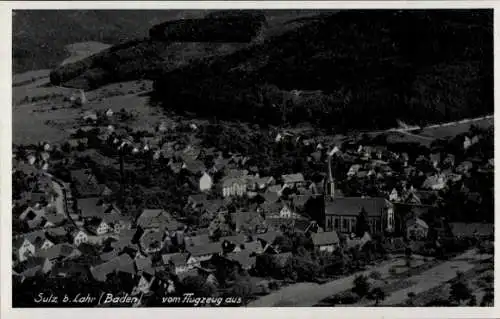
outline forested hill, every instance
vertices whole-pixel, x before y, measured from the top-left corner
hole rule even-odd
[[[170,69],[160,73],[155,84],[155,99],[169,108],[194,111],[201,115],[274,124],[292,124],[307,122],[317,125],[342,129],[368,129],[393,127],[397,118],[413,123],[437,122],[479,115],[493,112],[493,10],[417,10],[405,11],[387,10],[351,11],[320,15],[311,19],[302,26],[258,44],[223,57],[206,59],[175,70]],[[304,94],[293,94],[292,90],[305,90]]]

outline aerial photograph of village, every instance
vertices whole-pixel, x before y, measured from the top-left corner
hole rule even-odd
[[[12,307],[494,307],[494,160],[493,9],[259,10],[12,10]]]

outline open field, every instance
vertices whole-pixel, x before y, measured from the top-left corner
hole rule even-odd
[[[76,62],[85,58],[89,56],[97,53],[103,50],[108,49],[111,45],[93,41],[86,42],[76,43],[66,46],[66,50],[67,50],[70,56],[62,62],[62,65]]]
[[[475,125],[479,127],[484,129],[490,127],[494,125],[494,116],[489,116],[487,117],[481,118],[470,121],[471,120],[465,120],[457,122],[447,123],[449,124],[434,127],[434,126],[424,128],[420,131],[414,132],[413,133],[420,135],[424,137],[431,137],[437,139],[451,137],[464,133],[469,132],[471,125]]]

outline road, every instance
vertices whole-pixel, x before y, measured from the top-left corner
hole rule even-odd
[[[395,266],[401,266],[405,261],[401,258],[396,258],[382,264],[369,270],[356,273],[352,275],[335,280],[321,285],[313,283],[299,283],[291,285],[249,303],[247,307],[277,307],[298,306],[309,307],[314,305],[324,299],[341,292],[351,289],[354,278],[359,275],[369,275],[372,271],[377,271],[381,273],[382,277],[387,277],[389,274],[389,269]]]
[[[483,254],[479,255],[474,248],[474,250],[470,250],[454,258],[428,270],[418,275],[411,277],[411,280],[417,284],[410,287],[396,291],[390,294],[380,305],[385,306],[401,304],[408,298],[408,293],[411,292],[419,294],[441,285],[450,280],[454,279],[457,275],[457,271],[464,272],[468,271],[474,268],[475,266],[472,261],[484,260],[492,257],[491,255]]]
[[[366,271],[360,272],[320,285],[312,283],[299,283],[281,289],[252,302],[247,305],[249,307],[278,307],[297,306],[310,307],[316,305],[322,300],[337,294],[351,289],[354,278],[359,275],[368,275],[374,271],[380,272],[383,278],[389,276],[389,269],[395,266],[401,266],[404,262],[404,258],[397,258]],[[383,303],[387,305],[400,303],[406,299],[409,291],[420,293],[439,285],[455,277],[457,271],[466,271],[471,269],[475,266],[469,262],[473,260],[485,259],[492,256],[483,255],[479,256],[472,249],[456,257],[418,275],[407,279],[418,283],[409,288],[397,291],[389,295]]]

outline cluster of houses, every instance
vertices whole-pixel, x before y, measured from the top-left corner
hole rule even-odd
[[[103,145],[111,145],[134,154],[149,154],[153,160],[165,161],[172,173],[187,172],[197,180],[198,192],[188,197],[185,207],[187,211],[199,211],[207,226],[191,227],[171,212],[160,209],[145,209],[137,214],[136,218],[123,214],[118,206],[109,200],[112,191],[98,180],[90,169],[71,170],[70,181],[62,181],[48,173],[48,163],[54,147],[47,143],[40,144],[36,151],[27,153],[24,159],[16,159],[14,171],[24,171],[29,177],[33,184],[14,205],[23,208],[17,219],[30,231],[15,236],[13,244],[14,274],[23,278],[44,274],[51,276],[68,277],[84,271],[95,280],[104,282],[114,275],[126,276],[133,281],[129,294],[148,294],[156,284],[162,285],[170,292],[175,290],[174,281],[160,274],[174,274],[180,278],[192,275],[203,275],[210,284],[217,284],[210,263],[216,258],[221,258],[245,270],[254,268],[258,254],[274,254],[281,262],[290,257],[291,253],[281,253],[274,240],[286,229],[310,234],[315,247],[321,251],[332,252],[340,246],[339,234],[344,234],[361,244],[369,239],[369,235],[354,239],[359,214],[366,213],[370,234],[404,232],[409,239],[424,240],[430,228],[418,212],[406,220],[397,222],[398,206],[409,206],[415,213],[436,205],[441,193],[451,183],[458,183],[474,169],[493,172],[493,158],[479,164],[471,161],[456,162],[453,154],[438,153],[412,158],[408,154],[389,151],[387,147],[343,144],[327,148],[311,139],[295,139],[296,143],[311,146],[313,150],[307,160],[326,164],[322,180],[314,182],[306,179],[302,172],[277,176],[260,176],[258,167],[247,156],[239,154],[225,155],[214,149],[203,149],[193,144],[183,145],[174,141],[168,141],[161,135],[133,139],[127,131],[110,126],[100,130],[98,137]],[[345,196],[338,185],[352,180],[375,181],[381,185],[383,192],[376,195]],[[251,204],[232,213],[228,212],[227,205],[235,198],[251,198]],[[339,162],[350,164],[342,177],[336,176],[332,166]],[[88,142],[87,136],[69,140],[70,147],[78,147]],[[291,138],[291,134],[279,133],[274,141],[279,144]],[[464,151],[476,142],[477,137],[465,138]],[[84,121],[91,122],[97,121],[97,115],[85,114]],[[157,128],[157,132],[169,132],[168,124],[162,123]],[[418,185],[408,181],[416,178],[424,182]],[[488,226],[477,225],[481,232],[487,232]],[[190,125],[185,129],[197,131],[196,125]],[[213,158],[209,163],[205,159],[208,153]],[[114,117],[110,109],[104,116]],[[388,179],[397,182],[384,183]],[[454,230],[464,229],[457,225]]]

